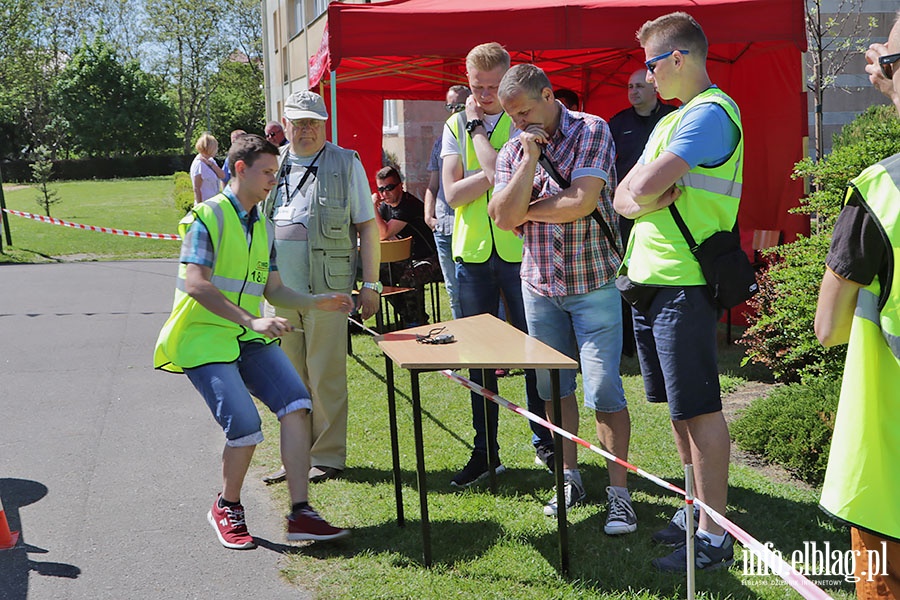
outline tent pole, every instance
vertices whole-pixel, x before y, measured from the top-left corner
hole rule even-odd
[[[336,86],[336,72],[332,70],[330,73],[330,93],[331,97],[332,143],[338,145],[337,111]]]

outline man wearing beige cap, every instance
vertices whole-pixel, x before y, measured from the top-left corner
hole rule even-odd
[[[361,262],[363,283],[359,296],[359,312],[364,320],[379,310],[381,286],[378,278],[380,258],[379,234],[366,175],[357,153],[326,141],[326,122],[328,116],[322,96],[306,90],[291,94],[285,102],[282,123],[289,143],[280,148],[281,163],[276,184],[264,204],[264,212],[274,223],[274,238],[279,260],[279,271],[287,286],[310,293],[340,292],[348,293],[354,288],[358,257]],[[287,318],[297,331],[283,339],[282,346],[312,394],[312,441],[309,480],[315,482],[335,477],[345,468],[348,403],[346,362],[348,322],[345,315],[313,309],[297,311],[284,310],[266,305],[267,313]],[[267,483],[283,479],[283,469],[266,477]]]

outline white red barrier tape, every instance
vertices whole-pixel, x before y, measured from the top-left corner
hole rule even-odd
[[[30,213],[8,209],[2,209],[6,212],[12,215],[26,218],[46,223],[64,226],[72,228],[118,235],[150,239],[173,240],[181,240],[180,236],[173,234],[169,234],[151,233],[96,226],[75,223],[41,215],[37,215]]]
[[[827,600],[831,597],[771,550],[728,519],[694,497],[693,502],[702,507],[716,523],[734,536],[744,547],[752,552],[774,573],[778,575],[806,600]],[[680,488],[623,460],[551,423],[545,419],[512,403],[493,392],[450,370],[442,370],[441,374],[503,407],[547,428],[576,443],[591,450],[662,487],[682,496],[687,496],[686,492]]]

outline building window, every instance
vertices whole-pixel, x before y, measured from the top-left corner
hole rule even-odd
[[[304,19],[304,0],[294,0],[292,8],[293,16],[293,28],[292,35],[299,34],[305,28]]]
[[[315,0],[314,9],[315,7],[315,14],[314,18],[316,18],[327,11],[327,8],[330,0]]]
[[[399,133],[398,104],[398,100],[383,100],[383,134],[395,134]]]

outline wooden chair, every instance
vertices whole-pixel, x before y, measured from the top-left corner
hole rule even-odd
[[[376,316],[376,320],[379,332],[384,333],[391,324],[389,311],[394,307],[386,300],[390,297],[415,292],[415,288],[401,287],[395,286],[392,275],[389,275],[389,280],[385,283],[382,295],[382,308]],[[412,237],[408,237],[397,240],[382,240],[380,244],[381,252],[381,264],[388,264],[406,260],[411,257]],[[396,310],[393,310],[394,316],[393,324],[400,324],[400,317]]]

